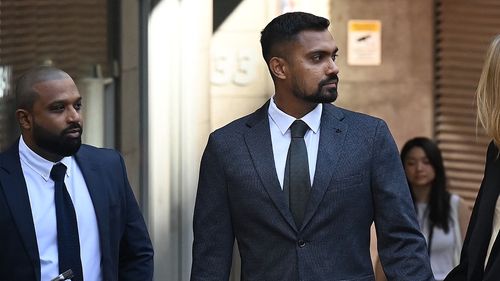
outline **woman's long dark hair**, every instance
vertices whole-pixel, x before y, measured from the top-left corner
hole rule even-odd
[[[447,182],[441,151],[433,141],[424,137],[417,137],[408,141],[403,147],[401,151],[401,159],[404,167],[406,157],[411,149],[417,147],[421,148],[424,152],[435,172],[435,178],[432,184],[429,199],[429,217],[431,225],[439,227],[443,229],[446,234],[449,230],[450,206],[450,194],[446,189]],[[414,204],[416,204],[414,194],[410,182],[408,182]]]

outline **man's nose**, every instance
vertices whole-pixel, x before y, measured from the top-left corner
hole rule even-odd
[[[80,122],[81,120],[81,118],[80,111],[77,110],[73,107],[69,107],[67,115],[67,121],[70,123],[76,122]]]
[[[328,64],[327,73],[329,75],[337,75],[339,72],[339,68],[333,58],[331,58]]]

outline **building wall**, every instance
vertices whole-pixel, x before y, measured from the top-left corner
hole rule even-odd
[[[209,44],[212,31],[212,2],[193,0],[161,0],[151,11],[148,26],[148,127],[148,145],[149,149],[148,162],[148,214],[149,228],[155,250],[155,280],[189,280],[191,264],[191,247],[193,239],[192,222],[199,167],[202,151],[206,143],[209,131]]]
[[[121,2],[121,23],[122,23],[120,36],[121,40],[121,58],[120,77],[119,110],[121,114],[120,128],[118,129],[119,135],[120,150],[124,158],[130,183],[139,202],[141,202],[140,170],[140,102],[141,94],[146,94],[139,92],[139,6],[136,0],[125,0]]]
[[[432,137],[433,133],[433,32],[433,0],[414,1],[410,0],[379,0],[375,2],[368,0],[331,0],[330,8],[332,25],[331,29],[340,49],[338,63],[340,70],[339,98],[336,104],[343,107],[377,116],[385,119],[397,143],[401,147],[406,140],[417,135]],[[353,66],[347,65],[347,22],[351,19],[369,19],[382,20],[382,64],[378,66]]]

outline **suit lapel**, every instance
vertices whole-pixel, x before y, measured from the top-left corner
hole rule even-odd
[[[498,189],[498,181],[496,172],[500,169],[498,160],[493,163],[491,163],[489,167],[487,165],[482,185],[483,193],[481,199],[478,203],[479,204],[477,211],[478,212],[477,221],[471,236],[469,248],[470,254],[470,259],[471,276],[483,276],[484,272],[484,263],[487,250],[491,236],[493,216],[494,216],[496,202],[499,194]],[[488,157],[492,157],[489,154]]]
[[[347,124],[340,122],[343,118],[343,113],[337,108],[330,104],[323,104],[323,111],[321,119],[320,136],[317,160],[313,184],[302,227],[303,229],[313,216],[322,200],[331,180],[336,162],[341,151],[342,147],[347,131]]]
[[[293,218],[286,201],[284,193],[280,186],[277,176],[273,153],[268,116],[268,111],[269,101],[253,114],[247,123],[250,128],[245,135],[245,142],[247,146],[255,168],[269,196],[272,200],[287,222],[296,230],[296,227]]]
[[[34,266],[37,280],[40,280],[40,262],[35,230],[27,188],[22,171],[19,155],[19,142],[17,141],[4,153],[4,157],[2,163],[0,163],[0,182],[7,200],[14,221],[17,227],[22,240],[26,247],[27,252]],[[1,243],[8,243],[8,241],[4,241]]]
[[[90,195],[93,204],[99,230],[100,244],[103,262],[108,262],[104,259],[108,256],[104,254],[109,252],[108,245],[103,237],[108,237],[109,229],[109,217],[107,199],[107,191],[102,181],[103,177],[100,173],[103,169],[99,169],[100,163],[91,157],[87,147],[82,145],[75,158],[82,173]],[[103,271],[104,275],[105,271]]]
[[[477,232],[476,234],[479,239],[475,240],[479,242],[474,248],[478,251],[474,253],[476,255],[474,260],[481,261],[474,265],[475,271],[483,270],[484,266],[485,256],[491,237],[493,216],[494,217],[496,203],[499,195],[499,189],[498,187],[500,183],[499,179],[500,161],[495,160],[488,169],[484,181],[485,193],[482,197],[485,203],[480,206],[478,219]],[[485,277],[494,268],[493,272],[497,271],[499,266],[498,262],[494,263],[497,258],[497,252],[500,246],[499,236],[497,235],[489,258],[485,270]],[[497,153],[495,150],[495,158]]]

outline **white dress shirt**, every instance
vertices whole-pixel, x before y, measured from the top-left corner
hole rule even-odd
[[[492,224],[492,233],[489,244],[485,261],[484,267],[486,268],[487,263],[493,246],[498,234],[500,230],[500,198],[499,196],[496,203],[494,216]]]
[[[19,152],[23,174],[26,182],[31,208],[40,258],[41,274],[41,281],[49,281],[60,274],[58,266],[57,226],[54,195],[54,182],[49,176],[54,163],[43,158],[29,148],[21,137],[19,143]],[[66,186],[74,205],[77,218],[82,266],[85,281],[102,281],[101,262],[101,256],[97,221],[92,201],[81,171],[73,157],[66,157],[59,161],[67,167],[65,179]],[[64,271],[68,269],[60,269]]]
[[[289,128],[296,118],[287,114],[279,109],[276,105],[273,97],[270,102],[268,112],[274,160],[277,174],[282,190],[283,188],[284,174],[289,146],[291,141],[291,133]],[[300,119],[311,128],[306,133],[304,137],[308,155],[309,172],[311,185],[312,187],[315,171],[319,144],[320,128],[322,109],[322,104],[318,104],[313,110]]]

